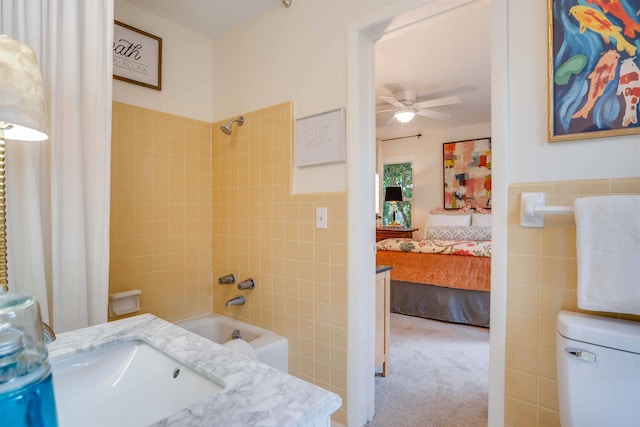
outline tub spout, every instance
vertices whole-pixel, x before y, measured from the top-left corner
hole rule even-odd
[[[233,305],[242,305],[245,303],[245,299],[244,296],[241,296],[239,295],[227,301],[226,306],[228,308],[232,306]]]

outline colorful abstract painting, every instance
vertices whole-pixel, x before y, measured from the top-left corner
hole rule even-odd
[[[444,209],[459,209],[469,206],[473,208],[491,208],[491,138],[443,143],[444,175]]]
[[[631,134],[640,132],[637,109],[640,98],[640,69],[638,63],[637,51],[640,46],[640,2],[636,0],[548,0],[549,26],[549,92],[549,141],[558,141]]]

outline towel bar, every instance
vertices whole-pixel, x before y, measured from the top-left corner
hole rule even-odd
[[[532,228],[541,228],[544,224],[544,214],[573,214],[574,210],[573,206],[546,206],[546,194],[541,192],[525,192],[521,194],[520,221],[521,226]]]

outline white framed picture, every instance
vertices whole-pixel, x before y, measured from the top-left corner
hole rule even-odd
[[[295,150],[296,166],[306,166],[338,162],[343,162],[346,160],[345,149],[345,139],[344,108],[340,108],[333,110],[302,118],[296,120],[296,139]]]

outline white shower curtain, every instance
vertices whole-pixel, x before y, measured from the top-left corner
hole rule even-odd
[[[21,292],[35,296],[40,303],[43,320],[48,321],[57,333],[104,322],[107,318],[109,251],[110,142],[111,136],[113,6],[113,0],[0,0],[0,32],[27,44],[35,50],[41,67],[50,123],[50,140],[38,143],[6,141],[8,269],[10,291]]]

